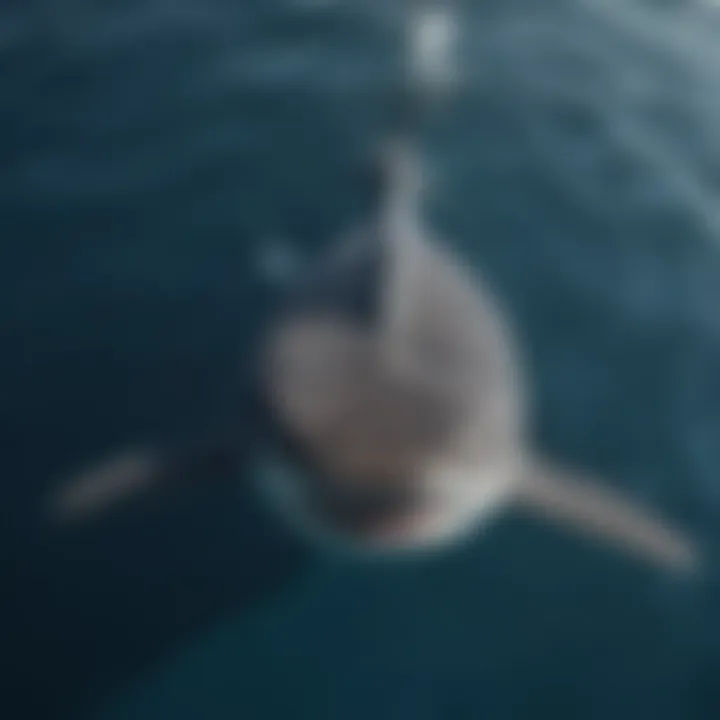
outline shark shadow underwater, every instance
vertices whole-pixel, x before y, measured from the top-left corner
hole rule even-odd
[[[423,175],[420,160],[411,143],[399,136],[386,143],[373,166],[373,200],[371,209],[309,273],[291,285],[267,327],[256,355],[252,379],[236,424],[221,434],[176,449],[145,447],[123,453],[69,480],[52,499],[52,512],[65,522],[87,519],[151,488],[171,488],[181,480],[201,483],[236,461],[240,435],[250,429],[240,416],[253,417],[254,453],[268,469],[253,475],[260,491],[296,531],[325,545],[371,553],[414,551],[462,537],[514,505],[617,547],[620,551],[673,570],[696,569],[700,557],[694,544],[647,509],[633,504],[609,487],[546,458],[532,448],[526,434],[528,401],[513,336],[498,308],[475,274],[422,224]]]

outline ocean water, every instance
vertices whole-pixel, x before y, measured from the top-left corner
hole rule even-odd
[[[471,544],[403,563],[371,565],[318,557],[296,543],[236,484],[186,489],[83,528],[52,528],[40,510],[56,480],[85,461],[132,442],[203,430],[228,412],[267,308],[268,291],[260,270],[263,248],[283,245],[311,262],[358,211],[356,167],[382,128],[381,90],[395,63],[400,4],[386,0],[140,0],[121,2],[6,0],[0,8],[0,396],[1,458],[0,713],[9,720],[295,718],[490,719],[533,718],[701,720],[720,717],[720,593],[717,551],[720,546],[720,219],[720,12],[711,2],[614,0],[467,0],[457,3],[462,14],[461,83],[456,98],[425,144],[434,179],[428,216],[494,289],[513,317],[533,391],[533,429],[538,446],[651,503],[697,537],[708,558],[702,576],[683,583],[544,526],[511,516]]]

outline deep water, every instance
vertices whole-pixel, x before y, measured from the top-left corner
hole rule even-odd
[[[382,126],[381,90],[393,66],[399,3],[370,1],[208,0],[65,1],[7,0],[0,6],[0,544],[0,715],[5,719],[221,720],[225,718],[452,719],[708,720],[720,717],[720,594],[718,565],[720,501],[720,133],[720,18],[709,3],[625,0],[463,1],[462,86],[426,144],[434,180],[428,216],[495,290],[515,322],[533,392],[533,429],[538,446],[647,501],[698,537],[708,560],[700,578],[680,582],[534,522],[510,516],[468,546],[400,564],[365,565],[314,556],[281,531],[237,481],[181,490],[80,529],[50,527],[40,510],[51,487],[80,464],[130,443],[193,434],[232,413],[253,343],[267,315],[269,291],[260,271],[263,248],[281,242],[311,261],[359,210],[356,169]]]

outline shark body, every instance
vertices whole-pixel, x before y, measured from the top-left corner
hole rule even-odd
[[[526,440],[526,393],[515,341],[504,317],[476,274],[422,225],[422,173],[412,145],[400,137],[384,146],[376,172],[376,200],[371,214],[339,240],[335,249],[319,263],[316,271],[293,288],[270,326],[259,351],[253,398],[264,419],[262,444],[282,466],[300,471],[260,474],[280,511],[312,535],[368,550],[416,549],[457,537],[514,505],[609,542],[625,552],[671,568],[695,567],[698,556],[693,544],[645,508],[634,505],[602,483],[593,482],[540,457]],[[179,454],[142,448],[123,454],[73,479],[55,498],[54,509],[66,518],[81,518],[155,485],[165,485],[175,477],[203,477],[232,459],[237,436],[227,432],[220,441],[185,447]]]
[[[146,490],[175,484],[181,478],[192,483],[233,468],[250,429],[256,430],[252,444],[261,457],[279,459],[283,471],[260,474],[260,482],[277,508],[305,532],[366,550],[417,549],[456,537],[516,506],[613,544],[622,551],[670,568],[696,568],[699,556],[693,543],[647,509],[633,504],[607,486],[545,459],[530,446],[526,431],[528,395],[519,363],[520,352],[504,317],[477,274],[428,229],[422,218],[424,178],[419,156],[409,138],[416,132],[419,117],[434,111],[456,73],[450,55],[457,25],[444,8],[428,0],[411,0],[406,81],[392,106],[396,128],[371,167],[371,209],[309,273],[293,282],[262,343],[241,414],[247,418],[221,434],[167,449],[143,446],[123,453],[74,477],[52,497],[52,512],[64,519],[82,519]]]

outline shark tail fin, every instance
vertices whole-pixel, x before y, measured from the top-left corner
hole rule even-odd
[[[516,504],[534,514],[573,528],[589,536],[608,542],[628,554],[673,570],[694,571],[700,567],[700,557],[697,549],[691,541],[645,509],[632,503],[610,488],[588,480],[580,475],[562,469],[540,460],[529,464],[519,488]]]

